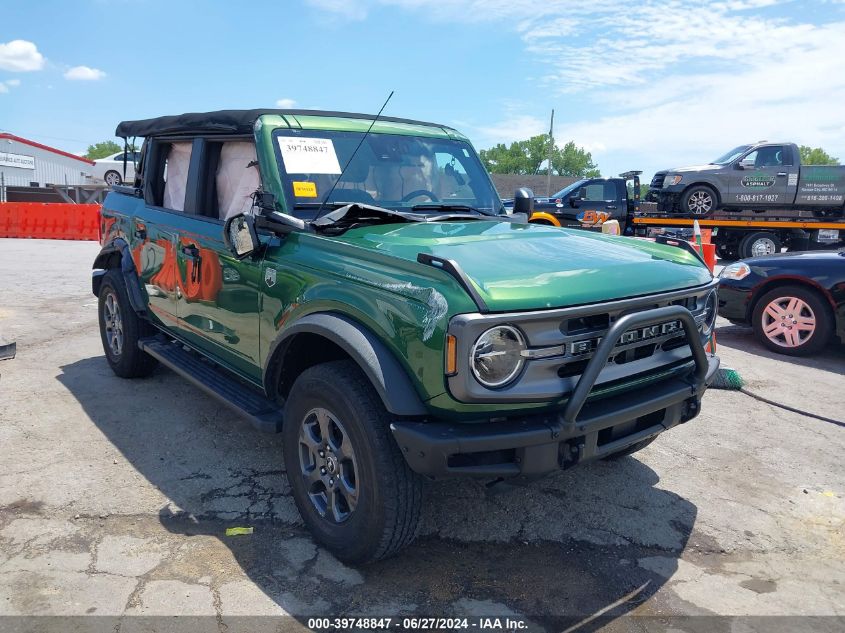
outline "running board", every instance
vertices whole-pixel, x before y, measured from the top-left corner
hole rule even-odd
[[[236,379],[198,355],[185,350],[181,343],[165,340],[161,337],[156,336],[142,339],[137,344],[145,352],[210,395],[216,398],[246,418],[259,430],[264,432],[277,433],[282,430],[283,414],[280,406],[262,395],[254,388]]]

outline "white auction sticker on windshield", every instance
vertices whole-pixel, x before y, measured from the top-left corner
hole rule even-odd
[[[285,168],[288,174],[340,174],[341,171],[333,143],[331,139],[315,138],[307,138],[279,136],[278,139]]]

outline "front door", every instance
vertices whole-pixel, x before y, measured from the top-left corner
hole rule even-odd
[[[565,221],[561,222],[563,226],[600,229],[605,220],[615,216],[618,212],[618,202],[615,183],[606,179],[593,179],[569,195],[573,196],[571,202],[566,200],[562,201]]]
[[[258,186],[258,168],[250,164],[255,161],[254,144],[250,141],[215,141],[196,139],[193,146],[194,158],[198,163],[194,170],[196,182],[189,183],[189,206],[194,213],[185,216],[185,222],[178,238],[176,256],[179,263],[181,290],[178,300],[177,311],[181,336],[191,345],[249,379],[259,381],[261,376],[259,353],[259,317],[261,280],[260,259],[249,257],[239,261],[228,249],[223,239],[224,220],[227,216],[251,211],[251,195]]]
[[[730,178],[727,203],[734,205],[765,206],[790,204],[792,200],[788,198],[788,174],[793,168],[786,165],[788,148],[777,145],[759,147],[742,157],[737,164],[743,168],[732,169]]]

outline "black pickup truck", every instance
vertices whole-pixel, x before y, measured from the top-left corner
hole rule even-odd
[[[623,228],[631,207],[639,204],[639,195],[629,194],[628,183],[632,185],[631,192],[639,192],[639,179],[640,171],[623,172],[619,177],[582,179],[575,182],[546,198],[540,197],[534,199],[534,209],[529,219],[530,223],[575,228],[600,228],[605,221],[616,219]],[[504,205],[510,211],[513,206],[513,200],[505,200]]]

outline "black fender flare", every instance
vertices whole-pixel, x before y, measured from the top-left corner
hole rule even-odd
[[[117,238],[102,247],[93,264],[92,283],[92,293],[98,297],[103,277],[108,270],[119,268],[125,282],[130,303],[135,312],[142,315],[146,314],[146,307],[135,265],[129,246],[123,238]]]
[[[344,315],[336,313],[313,313],[305,316],[283,332],[271,345],[263,373],[265,389],[271,394],[271,382],[278,366],[278,354],[284,354],[288,343],[298,334],[307,333],[321,336],[335,344],[357,363],[378,393],[388,411],[397,416],[423,416],[429,413],[402,365],[382,341],[366,327]]]

